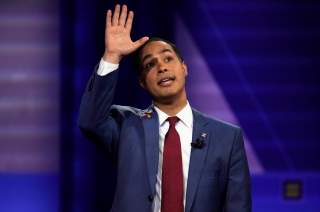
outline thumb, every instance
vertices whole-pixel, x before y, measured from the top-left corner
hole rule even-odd
[[[143,37],[138,40],[134,42],[134,48],[137,49],[140,47],[149,40],[149,37],[145,36]]]

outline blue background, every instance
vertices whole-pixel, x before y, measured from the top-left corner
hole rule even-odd
[[[319,159],[320,142],[318,134],[320,127],[320,45],[320,4],[311,1],[267,0],[255,1],[241,0],[237,1],[223,0],[176,1],[156,0],[117,1],[127,4],[135,13],[132,37],[137,39],[144,35],[163,37],[177,43],[189,67],[187,86],[191,105],[201,110],[240,125],[243,129],[252,152],[253,162],[249,164],[252,176],[253,211],[300,211],[311,212],[320,210],[320,166]],[[111,204],[115,181],[114,168],[102,151],[83,138],[76,125],[80,100],[86,83],[104,51],[105,10],[114,8],[114,1],[87,1],[83,0],[59,1],[50,0],[42,1],[15,1],[1,2],[0,41],[0,87],[0,150],[0,212],[39,212],[63,211],[68,212],[107,211]],[[126,57],[122,63],[115,103],[145,108],[150,104],[150,97],[138,86],[136,74],[132,69],[132,58]],[[283,198],[283,183],[287,180],[299,180],[302,184],[302,197],[296,201]],[[51,137],[40,137],[45,147],[39,148],[32,138],[25,136],[13,139],[5,133],[30,132],[43,133],[43,126],[50,127]],[[33,107],[24,103],[30,99],[40,100],[36,94],[44,89],[48,91],[40,96],[51,101],[51,109],[30,113]],[[37,165],[31,166],[21,155],[29,150]],[[36,22],[45,33],[34,36],[30,35]],[[26,59],[38,48],[44,48],[46,53],[35,54],[33,60]],[[20,73],[31,73],[24,75],[24,81],[17,81],[15,75]],[[12,29],[13,25],[26,17],[30,20]],[[217,105],[227,105],[226,109],[212,109]],[[4,162],[4,158],[21,163]],[[40,60],[47,62],[42,66],[38,65]],[[46,121],[34,121],[41,116]],[[40,74],[43,78],[31,81]],[[209,76],[210,80],[205,80],[200,76]],[[215,94],[211,88],[219,90]],[[17,63],[23,66],[16,68]]]

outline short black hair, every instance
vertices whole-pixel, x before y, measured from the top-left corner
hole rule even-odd
[[[136,51],[134,54],[134,67],[137,72],[137,73],[140,78],[142,73],[143,68],[141,59],[141,55],[143,50],[145,46],[152,42],[158,41],[162,41],[166,43],[171,46],[171,47],[177,56],[180,61],[182,62],[184,61],[182,56],[178,48],[177,48],[175,44],[170,41],[163,38],[157,37],[150,37],[149,40],[140,47]]]

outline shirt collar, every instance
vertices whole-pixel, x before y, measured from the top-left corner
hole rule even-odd
[[[176,115],[184,125],[190,128],[192,128],[193,122],[193,115],[191,107],[188,101],[186,105],[186,106],[176,114]],[[159,125],[161,126],[165,123],[166,119],[170,116],[164,112],[154,105],[155,106],[153,106],[156,111],[158,115],[159,121]]]

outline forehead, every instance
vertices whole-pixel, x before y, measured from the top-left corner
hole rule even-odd
[[[142,49],[141,56],[141,58],[143,58],[147,55],[152,55],[160,53],[164,50],[167,49],[171,51],[171,52],[175,52],[174,51],[171,46],[167,43],[163,41],[153,41],[149,43]]]

